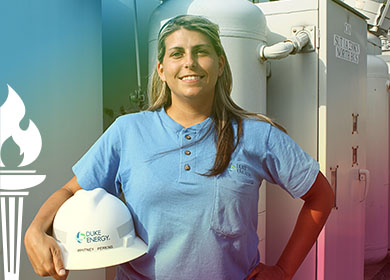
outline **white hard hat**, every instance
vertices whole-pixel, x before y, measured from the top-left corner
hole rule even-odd
[[[118,198],[108,193],[103,188],[97,188],[91,191],[79,190],[61,206],[56,215],[53,224],[53,234],[62,249],[62,253],[65,269],[72,270],[80,270],[100,268],[111,266],[126,262],[136,258],[146,253],[147,246],[141,239],[136,236],[133,221],[130,212],[124,203]]]

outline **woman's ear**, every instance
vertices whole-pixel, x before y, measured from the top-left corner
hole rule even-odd
[[[160,62],[157,62],[157,72],[160,78],[163,82],[166,82],[164,71],[163,66]]]

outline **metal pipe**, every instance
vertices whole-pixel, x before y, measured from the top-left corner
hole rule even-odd
[[[264,61],[268,59],[281,59],[293,54],[300,52],[310,41],[310,34],[305,30],[301,30],[297,32],[293,38],[275,44],[271,46],[259,45],[258,48],[258,56],[260,60]]]
[[[143,108],[145,100],[145,96],[143,92],[142,93],[141,76],[140,62],[139,45],[139,39],[138,26],[137,9],[136,0],[133,0],[134,20],[134,32],[135,42],[136,60],[136,64],[137,84],[138,86],[136,90],[135,90],[129,95],[130,101],[131,102],[136,103],[140,109]]]
[[[136,60],[136,65],[137,79],[138,89],[140,92],[141,88],[141,81],[140,68],[139,49],[138,30],[137,10],[136,0],[133,0],[134,19],[134,24],[135,42]]]

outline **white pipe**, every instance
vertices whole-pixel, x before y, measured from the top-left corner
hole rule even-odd
[[[138,88],[129,95],[130,101],[130,102],[134,102],[139,104],[139,105],[143,103],[145,99],[145,97],[143,93],[142,94],[141,79],[141,72],[140,61],[139,40],[139,30],[137,14],[138,15],[137,9],[137,5],[136,0],[133,0],[134,22],[134,34],[135,42],[136,62],[136,66],[137,82]],[[142,104],[141,107],[143,106]]]
[[[304,30],[299,30],[301,31],[298,31],[293,39],[293,42],[295,46],[295,52],[299,52],[309,43],[310,39],[310,35],[308,31]]]
[[[280,59],[284,58],[288,56],[292,53],[294,49],[294,45],[290,42],[286,41],[285,42],[281,42],[273,45],[271,46],[259,45],[260,49],[258,52],[259,55],[262,60],[273,59]]]
[[[136,58],[136,65],[137,79],[138,89],[140,92],[141,88],[141,78],[140,69],[139,46],[139,42],[138,38],[139,36],[138,32],[138,28],[137,9],[136,0],[133,0],[134,21],[135,44]]]
[[[385,5],[385,7],[380,15],[380,16],[379,20],[376,25],[380,28],[381,28],[384,21],[388,12],[390,3],[388,0]],[[382,5],[383,7],[383,4]]]
[[[310,34],[305,30],[300,30],[295,34],[294,38],[286,40],[287,41],[277,43],[271,46],[259,45],[257,50],[258,55],[261,60],[274,59],[281,59],[301,51],[307,44],[310,40]]]

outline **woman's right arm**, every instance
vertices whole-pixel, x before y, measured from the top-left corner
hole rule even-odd
[[[76,192],[82,188],[78,185],[76,177],[74,177],[60,189],[50,196],[40,209],[26,232],[24,240],[26,251],[35,272],[41,276],[50,276],[58,280],[63,280],[67,278],[68,272],[64,268],[62,259],[61,250],[54,238],[49,235],[51,231],[54,218],[60,206]]]

